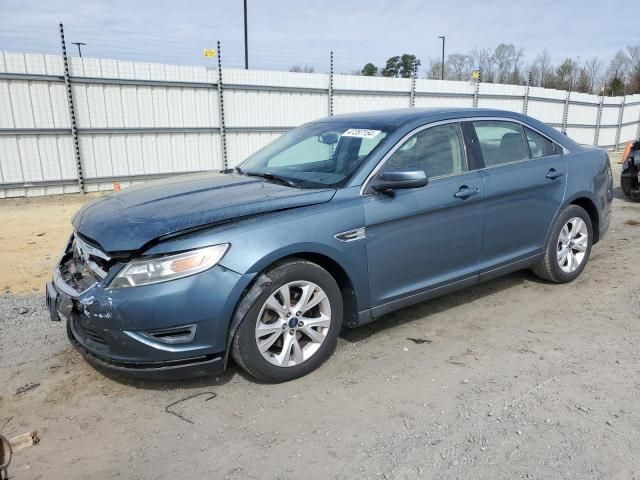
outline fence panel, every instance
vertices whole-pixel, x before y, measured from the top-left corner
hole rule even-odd
[[[522,113],[523,109],[524,97],[526,90],[526,86],[512,85],[488,84],[481,84],[479,89],[478,102],[478,107],[483,108],[491,108],[500,109]]]
[[[562,122],[567,92],[539,87],[530,87],[528,106],[528,115],[533,117],[543,122],[560,129]]]
[[[334,114],[371,110],[410,107],[412,79],[231,69],[222,69],[222,83],[218,85],[218,69],[106,59],[72,57],[69,63],[85,189],[89,191],[112,189],[114,180],[125,186],[152,178],[179,173],[223,168],[222,130],[226,146],[226,164],[231,167],[294,126],[330,115],[331,104]],[[27,54],[0,52],[0,197],[79,192],[76,164],[62,57],[58,55]],[[527,114],[562,130],[579,143],[592,145],[596,139],[600,146],[613,147],[618,139],[621,144],[640,135],[640,95],[622,97],[606,97],[531,87],[527,100]],[[419,107],[471,107],[476,106],[523,112],[527,86],[415,79],[414,106]],[[219,90],[223,95],[224,112],[220,111]]]
[[[415,92],[415,107],[454,107],[471,108],[473,105],[473,99],[475,88],[475,82],[447,81],[443,81],[427,79],[416,79]]]

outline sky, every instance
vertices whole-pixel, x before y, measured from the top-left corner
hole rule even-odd
[[[640,0],[581,1],[569,0],[467,0],[429,1],[407,0],[248,0],[249,46],[249,63],[252,68],[287,70],[294,65],[309,65],[319,72],[328,71],[329,51],[334,50],[337,73],[346,73],[360,69],[367,61],[382,66],[388,57],[405,53],[415,54],[423,63],[423,75],[428,58],[439,58],[441,53],[440,35],[446,35],[446,53],[466,52],[474,48],[493,48],[500,43],[511,43],[524,49],[526,63],[532,61],[539,52],[546,48],[556,63],[569,56],[587,59],[597,56],[606,62],[617,50],[639,42],[638,29],[626,22],[639,22]],[[218,39],[222,44],[223,66],[242,67],[244,60],[243,25],[243,0],[111,0],[0,0],[0,50],[19,52],[60,53],[59,23],[63,21],[69,53],[78,54],[71,42],[84,42],[83,56],[197,65],[214,64],[217,60],[203,57],[203,48],[214,48]]]

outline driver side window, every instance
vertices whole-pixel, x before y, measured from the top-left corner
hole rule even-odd
[[[466,160],[462,134],[459,123],[449,123],[424,129],[406,140],[391,156],[386,163],[384,170],[413,170],[418,169],[423,170],[428,178],[432,178],[459,173],[466,171]]]

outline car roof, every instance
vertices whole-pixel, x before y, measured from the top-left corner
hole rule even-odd
[[[496,109],[459,107],[417,108],[407,108],[380,110],[341,114],[316,120],[310,123],[350,123],[360,128],[377,128],[385,125],[401,131],[407,131],[420,125],[432,122],[459,118],[496,117],[507,118],[522,122],[539,130],[558,143],[570,149],[579,149],[579,145],[565,135],[548,125],[528,116],[512,111]]]
[[[452,118],[463,116],[505,116],[515,118],[520,116],[514,112],[494,109],[474,108],[467,108],[441,107],[439,108],[407,108],[380,110],[351,113],[337,115],[319,120],[322,122],[342,122],[347,121],[356,123],[364,122],[392,124],[399,126],[419,120],[441,119],[446,114],[451,114]]]

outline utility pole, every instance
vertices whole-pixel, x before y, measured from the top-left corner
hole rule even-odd
[[[245,65],[245,70],[249,69],[248,68],[248,28],[247,23],[248,25],[247,18],[247,0],[244,0],[244,43]]]
[[[438,38],[442,39],[442,53],[441,72],[441,80],[444,80],[445,60],[445,36],[439,36]]]
[[[86,43],[80,42],[70,42],[75,45],[76,45],[78,49],[79,57],[82,58],[81,47],[82,46],[86,46]]]

